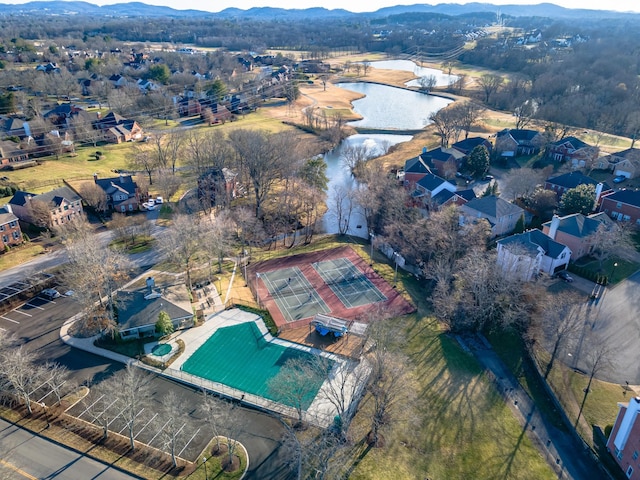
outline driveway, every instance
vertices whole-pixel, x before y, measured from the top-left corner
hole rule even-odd
[[[595,376],[599,379],[624,385],[626,381],[633,385],[640,385],[640,364],[638,360],[638,353],[640,349],[640,270],[630,277],[617,285],[607,288],[598,303],[592,307],[592,312],[589,319],[585,319],[584,336],[587,340],[580,350],[580,357],[577,362],[577,367],[583,370],[589,370],[584,358],[588,353],[588,349],[595,344],[606,343],[611,349],[611,366]],[[594,339],[589,341],[590,336]]]

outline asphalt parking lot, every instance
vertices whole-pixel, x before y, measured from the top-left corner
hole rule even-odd
[[[80,307],[73,297],[61,296],[54,299],[48,299],[41,295],[37,295],[22,304],[0,316],[0,327],[15,338],[18,344],[37,354],[43,360],[55,362],[67,367],[72,381],[77,384],[94,384],[122,369],[124,365],[96,355],[72,348],[62,342],[59,335],[62,324],[80,311]],[[283,429],[279,421],[270,415],[250,409],[239,407],[238,414],[244,416],[249,429],[239,435],[239,439],[246,447],[250,455],[250,468],[246,478],[279,480],[289,478],[291,473],[286,464],[285,458],[287,453],[279,446]],[[202,449],[206,440],[203,418],[198,407],[202,400],[202,395],[196,388],[176,383],[159,376],[154,376],[151,387],[152,395],[152,410],[157,410],[164,395],[171,391],[175,392],[183,402],[190,416],[190,425],[194,432],[199,431],[182,455],[189,457]],[[139,439],[150,440],[157,431],[153,432],[149,426]],[[62,293],[68,290],[63,286],[58,286],[57,290]],[[157,444],[158,438],[152,443]]]

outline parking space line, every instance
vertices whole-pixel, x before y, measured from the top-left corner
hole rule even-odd
[[[8,321],[12,322],[16,324],[19,324],[20,322],[14,320],[0,315],[0,319],[1,318]]]
[[[23,315],[30,317],[32,317],[32,315],[18,310],[14,309],[13,312],[22,314]]]
[[[35,308],[42,310],[46,310],[45,309],[39,306],[31,304],[32,303],[26,303],[25,305],[30,307]]]

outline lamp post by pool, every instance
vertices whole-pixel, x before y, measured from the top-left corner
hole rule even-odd
[[[205,457],[203,457],[202,461],[203,461],[205,472],[205,480],[208,480],[207,468],[206,466],[207,458]]]

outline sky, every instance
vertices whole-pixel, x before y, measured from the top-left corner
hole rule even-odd
[[[290,9],[298,9],[314,7],[323,7],[329,9],[341,8],[354,12],[371,12],[383,7],[400,5],[451,3],[465,4],[471,2],[464,0],[423,2],[408,0],[360,0],[349,2],[342,0],[210,0],[139,0],[146,4],[167,6],[177,9],[192,9],[216,12],[232,7],[247,9],[254,7],[276,7]],[[548,2],[568,8],[580,8],[600,10],[629,11],[640,13],[640,0],[547,0]],[[496,5],[515,4],[529,5],[539,3],[531,0],[482,0],[478,0],[483,3],[491,3]],[[125,3],[131,0],[86,0],[90,3],[101,5],[117,3]],[[0,0],[0,3],[25,3],[29,0]]]

